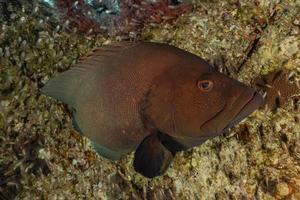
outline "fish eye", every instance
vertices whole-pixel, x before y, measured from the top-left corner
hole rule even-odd
[[[213,87],[213,82],[209,80],[201,80],[199,81],[198,81],[197,85],[200,90],[204,92],[209,92]]]

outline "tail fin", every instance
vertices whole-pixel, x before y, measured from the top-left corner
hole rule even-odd
[[[82,73],[80,69],[79,68],[75,68],[67,71],[55,77],[46,83],[46,84],[41,90],[42,93],[48,96],[52,97],[65,103],[75,108],[76,98],[76,94],[78,90],[81,81],[81,77],[80,74]]]

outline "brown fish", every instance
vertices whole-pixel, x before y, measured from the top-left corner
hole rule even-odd
[[[262,104],[262,97],[251,88],[216,71],[206,62],[200,58],[186,51],[164,44],[145,42],[132,43],[128,42],[122,42],[105,47],[95,49],[91,54],[81,60],[72,68],[52,79],[42,88],[42,92],[63,102],[72,107],[74,119],[74,128],[79,132],[90,138],[96,151],[104,157],[114,160],[118,159],[123,155],[135,150],[135,156],[133,164],[136,171],[147,177],[151,178],[160,175],[165,172],[177,152],[199,145],[209,138],[220,135],[224,131],[240,121],[251,113]]]

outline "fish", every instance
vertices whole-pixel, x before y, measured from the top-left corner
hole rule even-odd
[[[132,163],[135,171],[148,178],[153,178],[164,174],[171,165],[177,152],[184,151],[199,145],[211,138],[218,136],[241,121],[262,105],[263,99],[259,93],[250,87],[219,72],[200,57],[181,49],[167,44],[142,41],[137,42],[116,42],[109,45],[95,48],[87,55],[83,57],[69,69],[49,80],[41,89],[41,93],[63,102],[69,106],[72,112],[74,129],[79,133],[90,139],[92,146],[100,156],[114,161],[134,151],[134,158]]]

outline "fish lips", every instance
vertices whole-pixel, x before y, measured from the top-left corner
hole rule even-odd
[[[263,99],[261,95],[251,89],[252,90],[247,90],[237,98],[235,102],[229,106],[225,104],[223,108],[212,118],[208,120],[203,124],[201,125],[200,129],[202,129],[202,132],[201,137],[213,137],[217,136],[221,134],[241,121],[246,117],[249,115],[260,106],[263,104]],[[241,103],[244,102],[246,103]],[[234,114],[229,114],[232,113]]]
[[[237,124],[253,112],[258,108],[263,105],[263,97],[258,92],[254,92],[253,96],[249,100],[242,108],[233,118],[230,122],[222,131],[223,132],[227,130]]]

